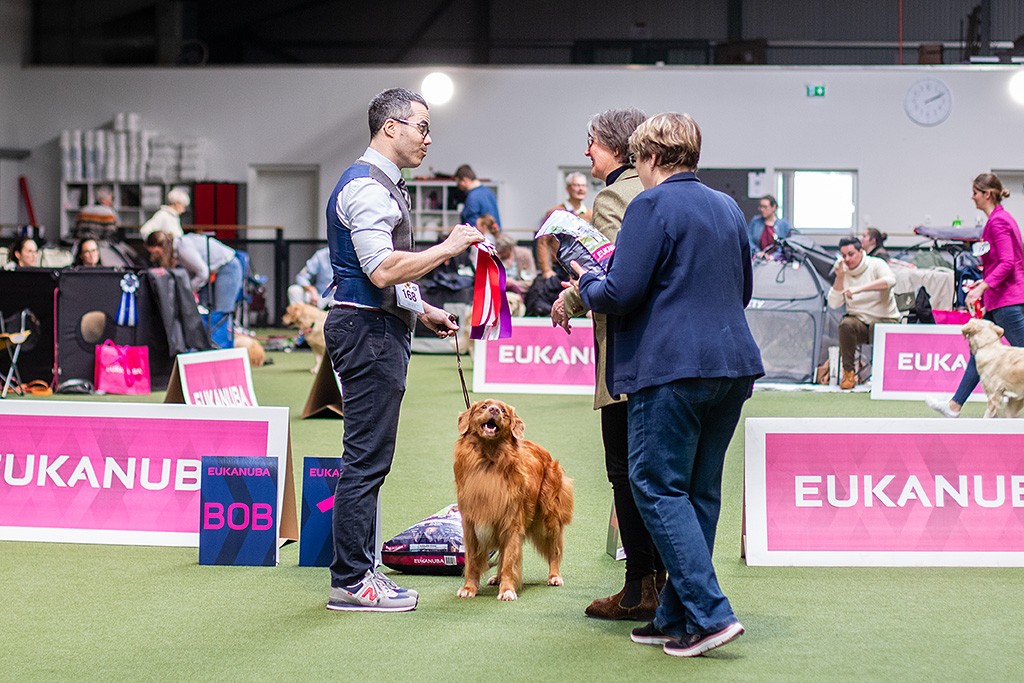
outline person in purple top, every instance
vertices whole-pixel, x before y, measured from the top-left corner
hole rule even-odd
[[[972,199],[977,207],[989,217],[983,229],[981,241],[975,244],[974,251],[981,257],[983,276],[967,294],[965,301],[968,310],[973,310],[977,301],[981,302],[985,312],[984,317],[1003,328],[1005,338],[1014,346],[1024,346],[1024,246],[1019,228],[1013,217],[1000,204],[1009,194],[995,174],[983,172],[974,179],[972,187]],[[961,408],[981,380],[972,356],[954,396],[949,400],[941,398],[930,398],[925,401],[930,407],[946,417],[959,418]]]

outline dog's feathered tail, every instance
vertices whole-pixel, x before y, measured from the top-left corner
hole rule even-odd
[[[549,578],[560,576],[559,568],[564,552],[564,527],[571,522],[574,508],[574,493],[571,479],[566,476],[563,469],[557,460],[552,460],[545,465],[545,470],[538,497],[538,512],[528,535],[533,544],[544,558],[548,560],[551,572]],[[557,584],[552,585],[561,585],[559,577]]]
[[[568,525],[572,520],[574,505],[574,494],[572,480],[566,476],[564,470],[558,460],[553,460],[547,464],[539,496],[539,503],[545,516],[557,520],[561,526]]]

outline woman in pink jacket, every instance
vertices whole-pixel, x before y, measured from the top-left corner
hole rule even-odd
[[[1000,204],[1009,194],[995,174],[983,173],[973,180],[972,198],[977,208],[988,216],[982,235],[982,241],[975,245],[975,253],[981,257],[983,277],[968,293],[965,300],[968,310],[972,310],[979,299],[985,310],[985,317],[1003,328],[1005,338],[1014,346],[1024,346],[1024,248],[1021,233],[1015,220]],[[931,398],[926,401],[929,406],[946,417],[958,417],[962,406],[980,381],[973,355],[957,390],[951,400]]]

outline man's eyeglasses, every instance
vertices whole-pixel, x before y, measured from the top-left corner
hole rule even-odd
[[[588,134],[587,139],[587,146],[588,150],[594,143],[595,139],[592,135]]]
[[[430,134],[430,124],[424,121],[416,122],[400,119],[392,119],[398,122],[417,128],[424,139]]]
[[[636,155],[634,154],[630,154],[627,158],[627,162],[630,167],[635,167],[636,165]]]

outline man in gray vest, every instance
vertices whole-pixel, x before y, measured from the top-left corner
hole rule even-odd
[[[414,281],[485,238],[473,226],[455,226],[446,240],[422,252],[414,252],[408,193],[400,169],[420,166],[431,143],[428,105],[419,94],[403,89],[390,89],[379,94],[369,105],[370,144],[362,156],[343,173],[327,204],[327,229],[335,289],[324,331],[327,349],[342,386],[345,423],[343,442],[343,468],[335,494],[333,514],[334,553],[327,609],[365,611],[409,611],[416,608],[418,593],[400,587],[374,568],[375,512],[380,488],[393,462],[401,402],[405,391],[412,329],[417,318],[441,337],[451,336],[457,328],[446,312],[422,301]]]

